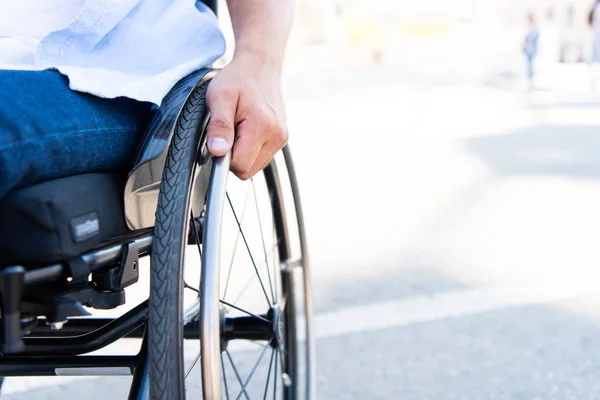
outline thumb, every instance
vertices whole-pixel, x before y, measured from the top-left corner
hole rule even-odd
[[[217,90],[217,93],[213,92],[208,94],[207,102],[211,115],[207,130],[207,146],[210,153],[214,156],[223,156],[229,152],[233,145],[235,133],[235,127],[234,122],[237,105],[237,96],[219,94]]]

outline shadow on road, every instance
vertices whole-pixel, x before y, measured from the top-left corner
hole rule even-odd
[[[439,270],[418,259],[411,260],[400,259],[390,264],[375,263],[372,265],[366,265],[367,273],[358,273],[354,271],[350,273],[341,273],[334,279],[320,279],[313,282],[315,298],[316,312],[330,312],[342,308],[401,299],[413,296],[427,296],[452,291],[457,291],[469,288],[470,287],[443,274]]]
[[[526,174],[537,175],[551,175],[585,179],[600,179],[600,126],[541,125],[515,131],[510,133],[491,136],[469,138],[466,143],[467,149],[482,158],[493,170],[497,174],[501,176],[522,175]]]

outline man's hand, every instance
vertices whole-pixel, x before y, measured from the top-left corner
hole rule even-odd
[[[231,170],[241,179],[246,180],[264,168],[287,142],[288,136],[284,107],[281,93],[280,76],[279,70],[265,65],[263,60],[253,55],[240,53],[235,56],[232,62],[219,72],[209,85],[207,99],[211,117],[208,127],[207,138],[208,150],[215,156],[223,156],[233,147]]]
[[[208,149],[214,156],[223,156],[233,147],[231,169],[240,179],[248,179],[267,165],[278,151],[286,144],[288,136],[283,102],[281,92],[281,72],[286,44],[293,18],[293,0],[227,0],[235,39],[235,52],[232,62],[228,65],[213,79],[208,88],[207,99],[211,117],[208,127]]]

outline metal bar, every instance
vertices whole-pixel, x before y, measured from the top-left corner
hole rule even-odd
[[[311,274],[304,221],[300,194],[295,169],[290,150],[290,146],[286,145],[282,151],[286,164],[294,201],[300,241],[302,257],[303,278],[304,288],[304,307],[307,320],[306,327],[306,335],[307,345],[305,357],[306,357],[307,369],[306,398],[309,400],[316,398],[316,374],[315,370],[316,366],[316,338],[314,330],[315,322],[312,291]]]
[[[147,400],[149,397],[149,377],[148,354],[148,338],[145,333],[141,348],[137,356],[137,361],[133,371],[133,376],[128,399],[131,400]]]
[[[220,272],[221,232],[222,218],[226,192],[227,178],[229,173],[231,158],[231,151],[223,157],[215,158],[212,169],[212,173],[207,196],[207,207],[203,237],[203,247],[201,275],[200,300],[201,307],[200,318],[200,341],[202,358],[201,363],[203,394],[205,398],[216,399],[221,399],[221,381],[220,354],[221,350],[220,329],[219,288]]]
[[[44,284],[51,283],[59,279],[63,274],[63,266],[59,264],[49,266],[25,272],[24,283],[25,286],[31,286],[44,283]]]
[[[35,357],[4,356],[0,358],[0,376],[8,377],[15,376],[44,376],[67,375],[114,375],[124,372],[128,369],[130,375],[136,365],[137,360],[136,356],[71,356],[67,357],[59,356]]]
[[[47,338],[64,338],[82,335],[100,329],[110,323],[114,319],[97,318],[83,318],[79,319],[69,319],[61,330],[53,330],[50,326],[43,325],[33,328],[32,333],[24,337]],[[200,325],[198,321],[192,321],[184,326],[184,339],[199,340]],[[131,339],[143,339],[145,326],[141,325],[123,337]],[[40,319],[37,321],[45,321],[45,319]]]
[[[81,257],[84,262],[90,266],[90,270],[94,271],[106,266],[110,265],[120,260],[122,253],[122,244],[118,244],[110,247],[86,254]],[[133,240],[139,248],[140,255],[150,251],[152,243],[152,236],[150,233],[149,235],[139,238]]]
[[[32,328],[30,333],[25,337],[48,338],[68,337],[77,336],[92,332],[105,326],[115,320],[111,318],[77,318],[69,319],[62,329],[58,330],[52,329],[46,322],[46,318],[38,318],[37,321],[38,325]],[[136,329],[125,336],[127,338],[143,338],[144,330],[143,326]]]
[[[96,271],[120,261],[122,253],[122,244],[118,244],[82,255],[81,258],[85,263],[89,265],[90,271]],[[61,264],[54,264],[45,267],[28,270],[25,274],[24,286],[30,286],[42,284],[49,284],[59,279],[65,275],[66,267]],[[139,246],[140,255],[150,251],[152,243],[152,234],[132,240]]]
[[[33,356],[54,355],[59,354],[64,356],[71,355],[85,354],[102,348],[126,336],[133,331],[146,323],[148,312],[148,302],[147,300],[142,303],[122,316],[110,322],[101,328],[89,333],[78,336],[53,338],[39,337],[27,337],[23,339],[25,343],[25,350],[17,356]]]

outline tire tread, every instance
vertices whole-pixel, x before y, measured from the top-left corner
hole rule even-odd
[[[182,346],[182,293],[183,287],[182,276],[184,256],[183,250],[187,241],[187,227],[189,220],[190,187],[194,165],[196,161],[201,133],[201,125],[206,115],[206,93],[208,81],[195,89],[186,102],[180,115],[167,155],[160,188],[152,248],[149,317],[148,327],[149,345],[150,400],[182,400],[185,395]]]

